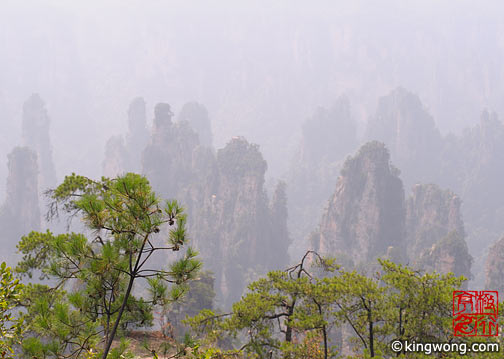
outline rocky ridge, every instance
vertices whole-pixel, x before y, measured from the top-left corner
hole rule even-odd
[[[1,260],[5,260],[11,265],[15,264],[16,256],[12,256],[12,253],[16,253],[16,245],[22,237],[32,231],[40,230],[41,226],[41,217],[39,205],[38,178],[38,172],[37,155],[34,151],[26,147],[16,147],[8,154],[8,171],[6,200],[0,209],[0,228],[2,235],[0,242],[2,246],[2,253],[8,254],[8,257],[1,256]]]

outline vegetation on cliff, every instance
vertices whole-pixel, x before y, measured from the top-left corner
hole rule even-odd
[[[318,231],[319,237],[317,250],[326,255],[343,254],[350,257],[355,263],[368,262],[379,256],[386,254],[390,247],[395,247],[397,254],[396,260],[405,260],[405,226],[404,193],[402,183],[398,175],[398,170],[391,165],[388,151],[382,143],[376,142],[369,142],[360,148],[357,154],[346,161],[343,167],[334,192],[322,217]]]

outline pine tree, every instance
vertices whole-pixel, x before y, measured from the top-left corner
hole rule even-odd
[[[10,267],[7,267],[5,262],[2,262],[0,266],[0,357],[4,359],[11,359],[14,352],[12,346],[17,343],[18,343],[22,332],[23,324],[22,320],[17,320],[13,317],[12,310],[15,306],[23,286],[14,276]]]
[[[23,297],[30,336],[24,340],[23,347],[26,353],[36,357],[60,357],[63,353],[66,357],[79,358],[83,353],[102,348],[100,355],[104,358],[117,357],[127,348],[125,344],[111,351],[111,344],[116,337],[124,337],[125,331],[132,326],[146,326],[152,322],[152,307],[160,302],[175,301],[183,295],[186,289],[185,283],[194,277],[201,265],[191,247],[167,268],[148,267],[152,262],[151,256],[160,251],[178,252],[187,242],[185,226],[186,218],[182,208],[175,200],[162,203],[152,190],[146,178],[136,174],[130,173],[114,179],[103,178],[99,181],[76,175],[67,176],[62,184],[49,194],[52,200],[49,214],[56,215],[62,211],[71,217],[80,217],[93,237],[88,239],[84,234],[70,233],[55,235],[50,232],[33,232],[23,238],[17,247],[23,254],[23,260],[18,264],[17,271],[31,277],[36,270],[41,274],[41,279],[50,279],[50,285],[29,285]],[[150,298],[137,297],[132,294],[133,285],[140,280],[148,283]],[[160,234],[164,233],[167,228],[165,245],[161,243]]]

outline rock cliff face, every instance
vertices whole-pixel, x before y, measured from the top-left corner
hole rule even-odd
[[[207,182],[200,182],[203,186],[193,187],[192,200],[185,200],[192,206],[191,234],[202,254],[205,265],[215,273],[218,296],[224,305],[228,306],[240,297],[247,282],[259,274],[272,269],[283,269],[288,263],[287,251],[290,241],[287,229],[287,214],[285,184],[279,182],[270,204],[264,189],[264,177],[267,165],[261,154],[257,145],[251,144],[241,137],[235,137],[222,149],[218,151],[214,170],[208,168],[212,161],[206,161],[206,171],[214,177],[207,176]],[[199,195],[199,199],[194,198],[194,194]]]
[[[107,141],[105,149],[105,157],[102,166],[103,175],[107,177],[113,177],[125,172],[141,172],[142,166],[142,154],[149,140],[149,133],[147,127],[145,102],[143,98],[137,96],[130,104],[128,111],[128,131],[125,137],[121,135],[117,135],[112,137]]]
[[[112,136],[107,142],[105,148],[105,159],[102,164],[102,170],[104,176],[112,178],[124,172],[126,167],[127,159],[126,150],[122,136]]]
[[[53,188],[56,184],[56,174],[52,156],[52,147],[49,133],[50,121],[46,111],[45,104],[38,94],[34,94],[23,104],[22,136],[24,145],[34,149],[38,158],[38,167],[40,171],[39,185],[41,190],[44,191],[49,188]]]
[[[390,251],[392,246],[394,252],[403,260],[405,255],[405,219],[404,192],[401,180],[398,176],[398,170],[391,165],[388,151],[382,143],[376,142],[370,142],[361,147],[357,154],[346,161],[337,182],[335,191],[322,218],[318,235],[315,241],[315,246],[321,253],[334,255],[341,254],[348,256],[356,263],[367,262]]]
[[[211,226],[211,232],[216,234],[216,237],[206,239],[204,232],[200,232],[200,238],[213,244],[219,252],[218,256],[220,264],[211,269],[216,271],[217,285],[222,291],[226,304],[230,304],[240,297],[246,283],[257,273],[263,272],[274,264],[273,256],[282,257],[282,253],[272,253],[273,246],[277,238],[273,238],[271,218],[269,214],[268,202],[264,189],[264,177],[267,166],[259,150],[257,145],[249,144],[244,138],[233,138],[225,148],[219,150],[217,154],[217,164],[219,171],[219,181],[211,204],[210,217],[215,225]],[[285,257],[286,247],[283,251]]]
[[[398,175],[398,170],[391,165],[388,151],[382,143],[370,142],[361,147],[357,154],[346,161],[336,184],[336,188],[324,213],[318,230],[311,235],[310,239],[314,248],[322,253],[339,257],[343,265],[349,266],[369,263],[377,257],[387,257],[395,261],[406,262],[416,266],[420,269],[445,273],[451,272],[471,278],[471,268],[472,260],[464,238],[465,234],[461,213],[461,200],[449,190],[442,190],[436,185],[415,185],[411,195],[405,203],[402,183]]]
[[[350,103],[346,97],[341,97],[329,108],[319,108],[310,119],[303,124],[302,131],[302,137],[299,149],[294,159],[288,174],[288,189],[290,219],[289,224],[294,240],[292,251],[294,257],[301,257],[306,249],[306,238],[308,234],[317,224],[324,204],[333,191],[336,180],[347,155],[351,153],[357,149],[356,127],[355,122],[351,114]]]
[[[170,105],[165,103],[160,103],[155,106],[154,126],[150,144],[144,149],[142,162],[143,166],[143,171],[147,176],[160,195],[166,198],[174,198],[183,191],[186,184],[192,182],[192,168],[193,152],[199,144],[198,139],[198,135],[193,131],[188,122],[182,122],[172,123],[173,114]]]
[[[498,123],[487,116],[483,119],[481,128],[493,128],[489,132],[478,129],[467,132],[461,137],[450,135],[442,138],[432,118],[421,103],[418,97],[402,88],[397,88],[387,96],[381,97],[375,116],[369,120],[366,138],[382,140],[390,149],[392,161],[401,169],[403,181],[408,187],[414,185],[411,196],[407,202],[406,226],[409,260],[442,272],[450,271],[470,277],[472,259],[469,255],[466,243],[459,198],[449,191],[441,191],[436,185],[417,185],[422,182],[436,182],[453,189],[463,196],[465,204],[464,216],[471,222],[485,210],[474,207],[486,203],[482,196],[473,196],[471,185],[488,194],[487,189],[492,187],[492,183],[482,186],[483,178],[479,172],[485,172],[485,178],[495,178],[495,173],[486,173],[484,164],[491,156],[495,160],[493,148],[497,141],[491,140],[499,136]],[[492,138],[485,145],[479,142],[482,131]],[[448,264],[453,260],[465,262]],[[495,171],[495,163],[488,167]],[[476,199],[474,206],[470,203],[472,198]],[[495,192],[492,196],[495,202]]]
[[[413,187],[411,196],[407,200],[406,226],[407,232],[408,253],[410,262],[425,270],[433,270],[444,274],[451,272],[458,276],[464,275],[467,279],[472,279],[471,268],[473,260],[469,253],[465,237],[464,225],[461,212],[461,199],[449,190],[442,190],[435,184],[422,185],[418,184]]]
[[[446,138],[443,151],[440,155],[442,162],[441,170],[442,176],[450,181],[450,188],[454,188],[461,196],[464,202],[463,210],[468,246],[475,259],[474,264],[475,281],[482,284],[485,280],[485,265],[489,248],[504,232],[504,192],[502,188],[502,179],[504,175],[504,124],[498,119],[496,114],[484,110],[478,124],[472,128],[468,129],[460,136],[450,136]]]
[[[441,136],[432,117],[423,106],[418,97],[403,88],[399,87],[386,96],[380,98],[376,114],[369,120],[367,129],[366,138],[370,140],[377,140],[385,143],[390,150],[392,161],[402,170],[404,183],[408,188],[417,182],[428,183],[437,180],[439,154],[442,147]]]
[[[290,242],[287,230],[287,212],[284,186],[280,183],[276,190],[271,205],[268,201],[264,188],[264,177],[267,167],[257,145],[248,143],[244,138],[237,137],[232,139],[224,148],[219,150],[217,154],[218,181],[204,215],[195,216],[195,223],[206,217],[210,222],[206,228],[200,227],[194,234],[198,241],[208,243],[214,247],[214,254],[206,260],[216,274],[216,285],[220,290],[223,303],[228,306],[239,298],[247,283],[257,275],[273,269],[283,269],[288,262],[287,250]]]
[[[504,164],[504,125],[497,117],[495,113],[491,114],[484,110],[479,125],[467,131],[461,139],[459,147],[463,150],[457,156],[463,156],[465,162],[464,171],[466,175],[461,184],[466,211],[466,217],[476,226],[500,232],[504,231],[504,191],[502,191],[502,180]]]
[[[489,250],[486,265],[486,277],[485,288],[488,290],[495,290],[500,292],[500,293],[504,292],[504,237],[492,245]]]
[[[1,208],[0,213],[0,228],[2,235],[0,242],[2,246],[2,253],[8,256],[6,259],[2,254],[2,260],[6,260],[13,265],[15,259],[12,255],[16,250],[16,245],[23,235],[27,234],[33,230],[40,230],[41,224],[38,191],[38,173],[37,156],[34,151],[25,147],[16,147],[8,156],[8,164],[7,193],[5,202]]]
[[[213,139],[211,125],[207,109],[202,105],[196,102],[189,102],[184,105],[178,115],[178,121],[187,121],[199,136],[199,141],[202,146],[208,147],[212,147]]]
[[[227,306],[240,297],[247,282],[258,274],[270,269],[281,269],[288,261],[287,249],[289,244],[289,238],[286,225],[287,215],[285,185],[279,184],[270,204],[264,186],[264,178],[267,166],[257,145],[251,144],[242,137],[234,137],[226,146],[215,153],[210,147],[199,145],[199,138],[187,121],[172,122],[172,114],[168,104],[157,104],[155,111],[154,128],[150,142],[143,154],[143,171],[151,182],[155,190],[165,198],[176,198],[186,207],[188,214],[188,231],[193,244],[199,249],[206,268],[214,272],[217,296],[223,305]]]
[[[417,262],[420,268],[430,271],[434,270],[436,272],[445,274],[450,272],[458,276],[463,276],[468,279],[472,279],[471,268],[473,259],[469,254],[468,248],[463,236],[456,232],[450,232],[446,237],[434,244],[431,248],[424,251]],[[467,281],[464,285],[467,286]]]
[[[268,267],[286,268],[289,263],[288,260],[287,249],[291,243],[290,235],[289,235],[287,222],[288,220],[288,212],[286,188],[286,182],[280,181],[277,185],[271,201],[270,208],[272,227],[272,232],[271,236],[273,240],[270,247],[269,260]]]
[[[418,184],[413,187],[412,192],[406,203],[406,228],[408,248],[408,255],[412,259],[424,250],[429,249],[436,243],[444,238],[451,232],[456,232],[463,238],[465,234],[461,211],[461,199],[449,190],[442,190],[438,186],[433,184],[423,185]]]
[[[137,96],[130,104],[128,111],[128,132],[126,136],[125,147],[125,151],[127,159],[125,166],[126,172],[140,172],[142,167],[141,162],[141,158],[142,152],[145,148],[149,140],[149,133],[146,120],[146,104],[143,98]]]

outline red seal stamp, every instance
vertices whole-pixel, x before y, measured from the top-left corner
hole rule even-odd
[[[453,326],[454,336],[498,336],[498,291],[453,291]]]

